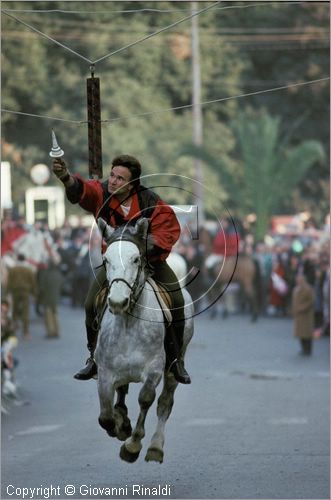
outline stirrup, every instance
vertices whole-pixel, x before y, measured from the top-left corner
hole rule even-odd
[[[97,372],[97,366],[93,357],[92,356],[86,360],[86,366],[79,371],[75,374],[74,373],[74,378],[78,380],[88,380],[92,378],[96,378]]]

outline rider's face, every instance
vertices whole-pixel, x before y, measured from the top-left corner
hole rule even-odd
[[[121,195],[121,197],[129,196],[133,186],[130,182],[132,176],[130,171],[127,167],[121,166],[116,166],[112,168],[108,182],[108,189],[109,193],[117,195]]]

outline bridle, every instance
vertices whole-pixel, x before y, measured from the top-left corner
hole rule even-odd
[[[143,289],[144,283],[139,286],[141,274],[145,266],[144,263],[144,256],[141,249],[137,243],[131,238],[127,237],[122,238],[117,239],[112,242],[113,243],[117,241],[128,241],[136,245],[139,251],[140,260],[135,279],[132,284],[123,278],[114,278],[109,284],[109,294],[111,289],[111,288],[114,283],[123,282],[131,291],[129,300],[130,304],[129,308],[135,303],[136,303]]]

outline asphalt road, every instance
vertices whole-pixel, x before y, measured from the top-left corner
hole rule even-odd
[[[208,313],[197,317],[194,337],[188,351],[186,365],[194,382],[189,386],[178,386],[174,408],[166,428],[165,456],[163,465],[144,462],[144,455],[156,423],[155,405],[151,410],[146,423],[146,435],[141,455],[136,463],[128,464],[119,458],[120,442],[111,439],[98,425],[98,401],[95,381],[79,382],[71,377],[86,358],[83,311],[62,305],[60,316],[62,335],[58,340],[45,340],[42,322],[34,317],[31,329],[33,340],[20,342],[16,352],[20,362],[17,372],[19,384],[19,402],[11,407],[10,414],[2,416],[2,499],[31,498],[164,498],[273,499],[330,498],[329,481],[329,338],[315,340],[312,358],[298,356],[299,344],[292,336],[292,323],[290,319],[263,318],[253,325],[245,315],[210,320]],[[132,387],[128,402],[130,418],[136,421],[138,385]],[[152,495],[144,494],[144,487],[151,488]]]

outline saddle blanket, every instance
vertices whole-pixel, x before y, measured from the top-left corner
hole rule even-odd
[[[172,303],[171,295],[167,289],[159,283],[156,282],[153,278],[149,277],[147,281],[152,287],[155,293],[160,306],[164,315],[169,327],[172,322],[172,315],[171,311]]]

